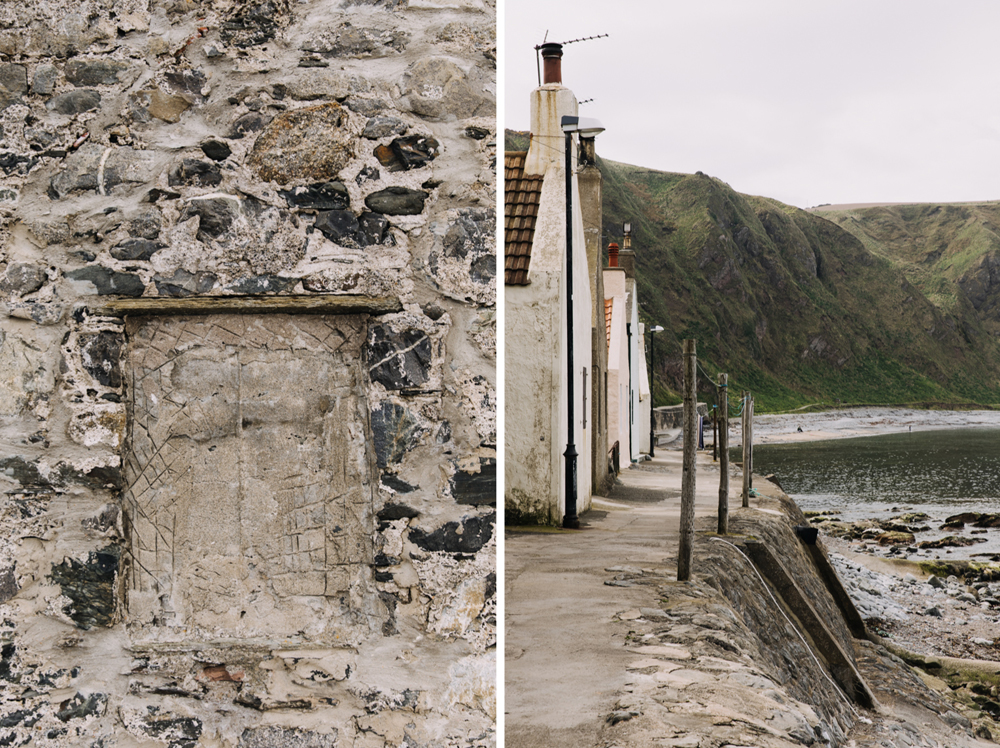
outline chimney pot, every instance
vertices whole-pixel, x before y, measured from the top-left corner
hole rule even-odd
[[[609,263],[608,267],[615,268],[619,267],[618,259],[619,255],[619,244],[612,242],[608,245]]]
[[[543,60],[543,84],[562,84],[561,70],[562,45],[558,43],[546,43],[541,46],[541,52]]]

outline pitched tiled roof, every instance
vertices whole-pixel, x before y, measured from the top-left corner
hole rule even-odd
[[[541,194],[543,177],[539,176],[524,176],[524,168],[527,154],[523,152],[505,153],[505,285],[527,285],[533,237]]]
[[[606,298],[604,302],[605,320],[606,328],[607,346],[610,351],[611,344],[611,325],[613,305],[613,298]]]

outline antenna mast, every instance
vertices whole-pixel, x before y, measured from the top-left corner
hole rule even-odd
[[[538,85],[542,86],[540,67],[540,51],[546,42],[548,34],[548,30],[547,29],[543,39],[543,43],[535,46],[536,54],[536,66],[538,81]],[[609,37],[609,34],[601,34],[567,41],[560,43],[563,46],[573,43]]]

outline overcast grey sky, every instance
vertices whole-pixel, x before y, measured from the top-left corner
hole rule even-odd
[[[563,81],[580,99],[595,99],[581,108],[581,115],[599,118],[607,129],[596,141],[604,158],[669,171],[704,172],[727,182],[739,192],[769,196],[800,207],[847,202],[943,202],[1000,199],[1000,2],[996,0],[669,0],[504,0],[504,126],[518,130],[529,127],[529,92],[538,84],[534,47],[545,39],[558,42],[607,32],[609,38],[572,44],[564,48]]]

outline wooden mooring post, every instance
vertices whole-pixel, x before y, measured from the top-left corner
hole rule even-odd
[[[749,434],[748,439],[749,468],[748,472],[749,488],[753,488],[754,451],[754,428],[753,424],[755,407],[755,400],[752,394],[748,392],[748,404],[749,408],[748,429]]]
[[[692,339],[684,339],[683,345],[684,387],[683,410],[683,456],[679,550],[678,554],[677,581],[686,581],[690,579],[693,548],[695,501],[697,440],[698,424],[696,386],[696,341]]]
[[[752,486],[752,423],[753,401],[750,392],[744,390],[743,397],[742,420],[742,468],[743,472],[742,491],[742,507],[749,507],[749,493]]]
[[[718,508],[718,533],[724,535],[728,533],[729,462],[728,443],[728,374],[719,374],[718,440],[720,467],[719,501]]]

